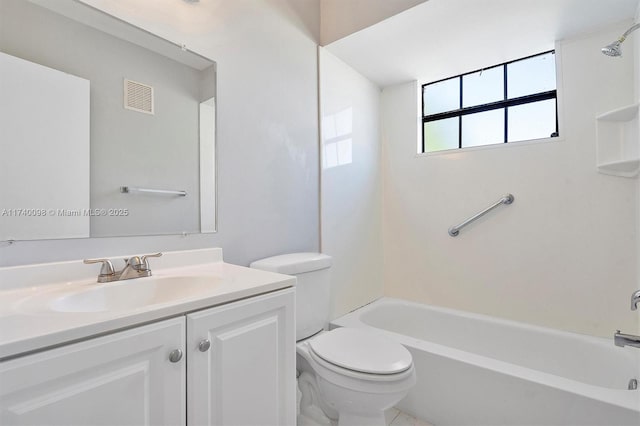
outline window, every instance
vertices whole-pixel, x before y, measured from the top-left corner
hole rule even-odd
[[[549,51],[544,53],[423,85],[422,90],[422,108],[423,126],[422,153],[445,150],[553,137],[558,137],[555,51]]]

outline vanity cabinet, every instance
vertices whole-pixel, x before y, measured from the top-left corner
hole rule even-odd
[[[290,288],[202,310],[173,318],[17,358],[0,363],[0,425],[209,425],[295,425],[295,357],[294,290]]]
[[[184,425],[186,405],[184,360],[173,363],[168,360],[168,354],[175,349],[184,347],[185,337],[185,317],[179,317],[49,350],[0,363],[0,425]]]
[[[293,289],[284,293],[279,292],[257,298],[253,298],[187,315],[187,361],[188,393],[187,416],[189,425],[261,425],[295,425],[296,408],[294,302]]]

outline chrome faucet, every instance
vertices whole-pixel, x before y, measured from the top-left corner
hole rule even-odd
[[[631,310],[637,310],[638,306],[638,305],[640,302],[640,290],[638,290],[631,294]]]
[[[158,257],[163,256],[161,252],[158,253],[140,256],[134,256],[128,259],[125,259],[125,267],[120,271],[118,280],[123,280],[143,277],[147,277],[152,275],[150,267],[147,258],[152,257]]]
[[[618,329],[614,335],[614,344],[619,347],[630,346],[640,348],[640,336],[631,335],[622,333]]]
[[[633,335],[621,333],[618,329],[614,335],[614,341],[615,345],[620,347],[629,346],[640,348],[640,336]],[[640,289],[631,294],[631,310],[637,310],[640,302]]]
[[[125,260],[125,265],[123,269],[119,271],[115,271],[112,262],[108,259],[85,259],[84,264],[103,263],[97,279],[97,283],[105,283],[114,281],[125,280],[144,277],[148,277],[152,275],[152,273],[147,259],[150,257],[158,257],[163,256],[161,252],[157,253],[140,256],[134,256]]]

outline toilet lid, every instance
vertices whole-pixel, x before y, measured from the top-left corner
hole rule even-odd
[[[332,331],[321,334],[310,341],[309,346],[317,356],[334,365],[359,372],[375,374],[393,374],[402,372],[410,368],[412,364],[411,354],[399,343],[377,333],[353,328],[337,328]]]

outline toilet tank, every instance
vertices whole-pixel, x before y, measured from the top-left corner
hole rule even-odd
[[[304,339],[320,331],[329,322],[330,300],[330,268],[332,261],[332,257],[319,253],[291,253],[258,260],[250,264],[251,268],[291,275],[297,277],[296,290],[296,341]]]

